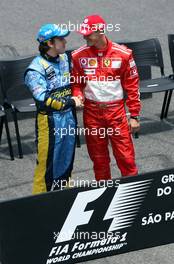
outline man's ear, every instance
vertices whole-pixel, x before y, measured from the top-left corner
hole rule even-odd
[[[48,47],[52,48],[53,46],[53,42],[50,40],[48,40],[47,43]]]

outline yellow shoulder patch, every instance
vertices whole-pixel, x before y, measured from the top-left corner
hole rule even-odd
[[[49,65],[46,60],[42,59],[41,58],[40,62],[43,66],[45,69],[49,67]]]
[[[65,59],[64,54],[60,54],[59,56],[60,60],[64,60]]]

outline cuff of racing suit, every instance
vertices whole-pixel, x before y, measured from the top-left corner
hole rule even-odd
[[[140,112],[138,111],[128,111],[130,112],[130,116],[140,116]]]
[[[71,107],[75,107],[75,100],[71,98],[69,99],[68,99],[65,105],[65,108]]]
[[[61,111],[75,106],[75,101],[71,98],[62,98],[58,99],[54,97],[51,96],[49,97],[45,100],[45,105],[48,109],[49,110],[53,109],[59,111],[59,110]]]
[[[84,96],[82,92],[80,91],[78,91],[74,90],[73,92],[72,90],[72,94],[75,98],[76,97],[80,96],[82,99],[83,100],[84,100]]]

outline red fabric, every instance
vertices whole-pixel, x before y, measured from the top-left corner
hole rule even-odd
[[[80,28],[77,32],[84,35],[89,35],[97,30],[104,30],[104,28],[106,24],[106,23],[102,17],[98,15],[94,14],[96,15],[86,16],[84,19],[83,23],[82,23]]]
[[[120,134],[107,135],[102,138],[98,132],[95,136],[94,133],[86,133],[86,141],[89,154],[92,161],[93,161],[96,180],[106,179],[104,180],[111,179],[110,166],[110,160],[108,148],[108,143],[110,141],[117,164],[121,172],[122,176],[130,176],[137,175],[138,171],[135,162],[135,156],[133,144],[126,116],[124,104],[126,103],[130,113],[133,116],[138,116],[141,108],[139,94],[139,79],[136,66],[132,56],[132,51],[124,46],[122,46],[107,40],[107,47],[103,50],[98,50],[94,47],[90,47],[84,46],[73,52],[72,57],[73,64],[72,73],[73,78],[72,89],[73,96],[79,96],[83,97],[85,101],[84,110],[84,126],[89,132],[95,129],[117,129],[116,132],[120,131]],[[102,81],[100,84],[100,76],[111,77],[117,78],[119,82],[118,86],[112,86],[113,97],[109,102],[107,96],[108,86],[111,90],[109,81],[105,83],[107,87],[104,87],[102,96],[101,97]],[[90,96],[93,96],[93,92],[97,94],[95,100],[88,99],[89,93],[86,92],[89,87],[89,82],[91,86]],[[118,89],[126,94],[126,98],[118,93],[117,97],[117,89]],[[94,90],[93,89],[91,82],[95,76],[96,80]],[[89,60],[93,60],[94,64],[89,65]],[[80,76],[83,79],[83,81],[78,80]],[[87,80],[83,78],[87,76]]]
[[[113,151],[114,156],[116,160],[118,168],[120,169],[122,176],[134,176],[138,174],[138,170],[135,163],[135,156],[132,138],[127,121],[123,102],[113,106],[111,105],[106,108],[101,108],[99,104],[98,105],[86,100],[84,110],[84,120],[85,134],[88,151],[90,157],[94,164],[95,177],[97,181],[102,180],[107,180],[111,178],[110,167],[110,160],[108,148],[108,141],[110,140]],[[108,133],[103,129],[106,129],[109,128]]]
[[[132,51],[121,45],[119,45],[108,40],[108,44],[106,50],[98,50],[93,47],[88,47],[85,45],[72,53],[72,61],[73,65],[72,72],[72,92],[74,97],[79,95],[83,97],[85,89],[87,83],[85,78],[89,79],[94,78],[99,79],[101,75],[107,78],[111,77],[113,78],[117,78],[120,80],[122,88],[127,97],[125,101],[131,115],[136,116],[140,114],[141,105],[140,101],[139,86],[139,78],[137,70],[136,65],[131,68],[130,64],[134,62],[132,55]],[[85,67],[84,69],[80,63],[83,58],[95,58],[97,61],[97,68],[95,68],[95,74],[91,75],[87,75],[84,71]],[[121,67],[117,69],[106,67],[102,67],[102,63],[104,59],[110,59],[121,60]],[[103,93],[103,101],[105,101],[105,96]],[[103,56],[99,56],[98,54],[102,54],[103,52]]]

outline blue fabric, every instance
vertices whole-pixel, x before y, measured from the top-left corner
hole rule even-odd
[[[61,27],[57,27],[59,26],[55,24],[46,24],[42,26],[39,31],[37,35],[37,37],[36,37],[39,42],[43,42],[48,40],[52,38],[57,36],[58,37],[64,37],[68,36],[70,32],[69,31],[68,29],[62,29]]]
[[[75,140],[75,133],[72,132],[76,129],[76,124],[71,107],[63,111],[53,111],[49,116],[49,127],[50,139],[54,137],[54,140],[50,140],[50,144],[49,149],[53,152],[52,155],[53,159],[48,165],[47,163],[49,174],[51,170],[51,173],[45,177],[56,180],[61,179],[67,179],[67,175],[72,168],[72,163],[74,158]],[[32,62],[27,69],[25,75],[25,83],[31,92],[37,104],[38,109],[44,105],[45,99],[49,97],[50,93],[60,92],[63,86],[69,85],[69,66],[68,59],[66,54],[61,54],[55,63],[50,62],[38,55]],[[71,131],[71,135],[69,134],[69,130]],[[52,169],[48,167],[52,165]]]
[[[53,115],[55,127],[55,143],[53,159],[53,177],[54,179],[59,178],[66,178],[66,173],[68,166],[69,168],[70,163],[73,158],[74,152],[75,136],[74,138],[75,132],[75,123],[74,118],[72,114],[72,111],[67,111],[69,112],[65,112],[58,116],[55,112]]]
[[[58,63],[53,63],[46,60],[42,57],[41,56],[37,56],[32,62],[27,69],[25,75],[25,84],[27,85],[31,92],[34,98],[39,101],[43,101],[49,96],[50,92],[55,92],[58,88],[69,84],[69,68],[68,59],[66,54],[63,54],[58,57],[57,62]],[[42,63],[47,63],[48,65],[48,72],[52,70],[55,72],[56,76],[50,80],[48,78],[46,74],[46,72]]]

